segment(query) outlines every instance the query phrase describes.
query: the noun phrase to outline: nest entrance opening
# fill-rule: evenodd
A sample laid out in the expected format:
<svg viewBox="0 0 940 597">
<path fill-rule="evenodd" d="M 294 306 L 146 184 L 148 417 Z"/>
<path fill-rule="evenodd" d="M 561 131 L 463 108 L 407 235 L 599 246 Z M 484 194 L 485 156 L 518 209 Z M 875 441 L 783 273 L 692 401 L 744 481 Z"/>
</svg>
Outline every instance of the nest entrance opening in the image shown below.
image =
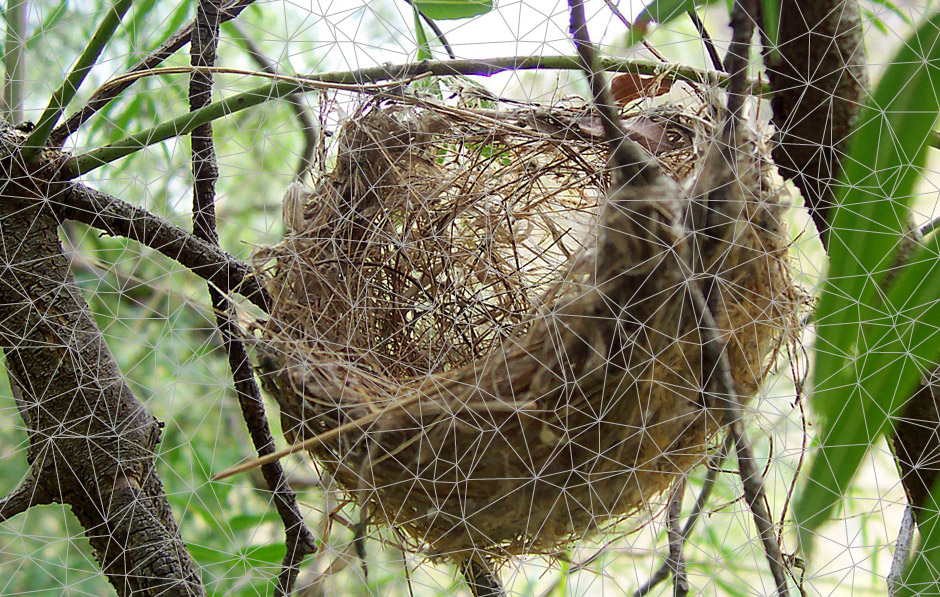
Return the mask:
<svg viewBox="0 0 940 597">
<path fill-rule="evenodd" d="M 786 257 L 790 241 L 781 217 L 785 206 L 766 151 L 756 134 L 747 154 L 735 158 L 736 184 L 710 185 L 718 129 L 705 103 L 668 104 L 623 114 L 628 134 L 668 174 L 654 184 L 611 189 L 605 148 L 589 105 L 470 105 L 401 97 L 366 100 L 324 145 L 313 186 L 291 185 L 283 200 L 285 239 L 256 253 L 255 264 L 275 302 L 269 319 L 259 323 L 259 367 L 266 387 L 279 403 L 285 435 L 292 442 L 322 437 L 310 454 L 372 519 L 400 530 L 411 548 L 436 558 L 464 560 L 481 550 L 498 559 L 523 554 L 552 554 L 579 538 L 646 508 L 688 470 L 702 462 L 720 419 L 703 395 L 702 342 L 686 289 L 686 258 L 696 241 L 684 227 L 706 187 L 733 207 L 734 218 L 695 260 L 718 298 L 716 316 L 740 393 L 754 396 L 778 347 L 796 327 L 801 300 Z"/>
</svg>

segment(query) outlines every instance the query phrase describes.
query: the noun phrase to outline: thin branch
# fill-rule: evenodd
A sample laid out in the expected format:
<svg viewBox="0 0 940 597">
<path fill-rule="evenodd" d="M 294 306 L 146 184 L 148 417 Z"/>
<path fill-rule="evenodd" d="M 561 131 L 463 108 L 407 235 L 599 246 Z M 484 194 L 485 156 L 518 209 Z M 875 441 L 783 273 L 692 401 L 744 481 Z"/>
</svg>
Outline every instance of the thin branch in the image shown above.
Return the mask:
<svg viewBox="0 0 940 597">
<path fill-rule="evenodd" d="M 739 469 L 744 489 L 745 498 L 751 510 L 780 597 L 788 596 L 787 577 L 774 524 L 768 509 L 762 474 L 756 463 L 744 424 L 737 392 L 733 380 L 729 358 L 717 332 L 718 328 L 713 315 L 719 299 L 718 293 L 710 293 L 707 300 L 698 287 L 690 284 L 693 305 L 704 337 L 703 350 L 703 371 L 713 371 L 708 381 L 709 393 L 725 396 L 724 422 L 735 442 Z M 757 9 L 755 0 L 736 0 L 732 13 L 733 37 L 726 60 L 727 70 L 730 74 L 727 113 L 724 133 L 726 142 L 732 142 L 735 150 L 739 150 L 740 141 L 743 125 L 738 124 L 748 89 L 747 80 L 750 46 L 754 31 L 753 16 Z"/>
<path fill-rule="evenodd" d="M 732 39 L 724 62 L 725 70 L 729 74 L 728 97 L 727 109 L 730 117 L 725 126 L 735 126 L 743 116 L 741 112 L 745 100 L 750 94 L 750 86 L 747 74 L 750 63 L 750 55 L 751 41 L 755 28 L 754 16 L 757 11 L 756 3 L 752 0 L 736 0 L 731 13 Z M 734 135 L 736 150 L 738 136 Z"/>
<path fill-rule="evenodd" d="M 903 576 L 906 570 L 913 540 L 915 527 L 914 520 L 913 507 L 909 503 L 905 509 L 901 523 L 889 574 L 886 580 L 889 596 L 894 597 L 900 594 L 904 584 Z"/>
<path fill-rule="evenodd" d="M 667 532 L 669 547 L 669 552 L 667 563 L 673 572 L 674 597 L 686 597 L 689 592 L 689 585 L 683 553 L 684 538 L 682 532 L 678 528 L 681 512 L 682 503 L 685 492 L 686 482 L 683 478 L 677 484 L 669 503 L 667 514 Z"/>
<path fill-rule="evenodd" d="M 227 354 L 239 403 L 253 443 L 260 457 L 274 451 L 275 444 L 266 416 L 262 397 L 239 329 L 233 319 L 236 315 L 234 306 L 227 296 L 210 285 L 209 292 L 221 338 Z M 286 538 L 286 551 L 275 589 L 275 596 L 287 597 L 291 594 L 304 557 L 316 551 L 316 543 L 304 520 L 281 464 L 274 462 L 262 467 L 262 474 L 271 490 L 275 506 L 285 526 Z M 218 246 L 215 207 L 215 187 L 219 177 L 210 121 L 192 130 L 192 163 L 194 180 L 193 201 L 193 230 L 197 237 Z M 215 64 L 220 33 L 220 14 L 222 0 L 201 0 L 197 8 L 196 25 L 192 35 L 191 61 L 194 67 L 211 67 Z M 212 74 L 197 69 L 191 75 L 189 91 L 190 110 L 198 110 L 211 103 Z"/>
<path fill-rule="evenodd" d="M 931 220 L 919 228 L 918 233 L 921 239 L 932 233 L 940 227 L 940 216 Z"/>
<path fill-rule="evenodd" d="M 680 548 L 688 538 L 695 525 L 700 518 L 710 497 L 717 480 L 718 475 L 721 471 L 722 464 L 733 441 L 729 434 L 720 450 L 709 460 L 707 474 L 693 508 L 680 532 Z M 647 582 L 633 593 L 633 597 L 643 597 L 647 594 L 657 585 L 669 577 L 672 570 L 670 562 L 666 561 L 650 578 Z"/>
<path fill-rule="evenodd" d="M 724 71 L 724 65 L 718 53 L 713 40 L 706 28 L 704 23 L 698 14 L 694 9 L 689 9 L 687 13 L 697 30 L 709 55 L 710 60 L 714 68 L 719 71 Z"/>
<path fill-rule="evenodd" d="M 471 558 L 464 562 L 461 566 L 461 572 L 473 597 L 505 597 L 506 593 L 499 581 L 486 562 L 480 562 Z"/>
<path fill-rule="evenodd" d="M 306 106 L 305 107 L 301 93 L 294 93 L 287 96 L 287 101 L 294 113 L 300 125 L 300 130 L 304 138 L 304 147 L 296 171 L 299 176 L 312 165 L 319 138 L 319 129 Z M 245 48 L 251 58 L 263 71 L 277 75 L 280 74 L 276 64 L 266 56 L 254 41 L 237 21 L 233 21 L 230 25 L 238 33 L 239 41 Z"/>
<path fill-rule="evenodd" d="M 129 79 L 121 86 L 116 86 L 108 89 L 107 93 L 96 94 L 90 101 L 77 112 L 68 117 L 64 122 L 53 130 L 49 137 L 49 145 L 56 147 L 61 147 L 66 139 L 94 115 L 113 100 L 121 95 L 136 79 Z M 142 73 L 153 69 L 190 41 L 191 35 L 195 25 L 194 20 L 166 40 L 148 56 L 133 66 L 127 73 Z M 221 22 L 225 22 L 235 18 L 248 6 L 255 0 L 231 0 L 223 10 L 221 16 Z"/>
<path fill-rule="evenodd" d="M 382 66 L 358 70 L 316 74 L 303 77 L 278 77 L 275 81 L 219 101 L 111 144 L 71 158 L 64 163 L 62 177 L 73 178 L 170 138 L 188 134 L 198 126 L 214 120 L 257 105 L 303 91 L 326 88 L 344 88 L 352 91 L 371 92 L 400 85 L 403 80 L 426 75 L 435 76 L 469 75 L 474 76 L 489 76 L 502 72 L 517 70 L 579 70 L 583 67 L 578 57 L 565 56 L 518 56 L 514 57 L 478 60 L 430 61 Z M 604 59 L 599 61 L 600 67 L 608 71 L 652 75 L 671 74 L 675 79 L 714 86 L 724 86 L 728 79 L 725 75 L 705 70 L 641 61 Z M 367 86 L 385 81 L 393 82 L 372 88 Z"/>
<path fill-rule="evenodd" d="M 216 286 L 224 293 L 239 293 L 267 313 L 272 302 L 270 297 L 248 265 L 216 246 L 203 240 L 144 209 L 97 190 L 78 183 L 67 183 L 60 193 L 48 198 L 59 217 L 78 221 L 111 235 L 130 239 L 161 253 L 183 265 L 195 274 Z"/>
<path fill-rule="evenodd" d="M 569 0 L 570 14 L 570 31 L 578 53 L 581 68 L 586 74 L 593 96 L 595 107 L 601 118 L 606 137 L 611 149 L 611 161 L 622 180 L 614 183 L 614 189 L 628 179 L 650 183 L 662 174 L 657 164 L 647 158 L 637 144 L 628 138 L 620 120 L 618 110 L 606 83 L 603 72 L 598 69 L 595 48 L 589 37 L 582 0 Z"/>
<path fill-rule="evenodd" d="M 53 94 L 46 108 L 28 139 L 22 153 L 24 160 L 28 163 L 35 161 L 64 110 L 74 97 L 87 75 L 120 24 L 125 14 L 132 4 L 132 0 L 118 0 L 106 10 L 106 15 L 61 85 Z"/>
</svg>

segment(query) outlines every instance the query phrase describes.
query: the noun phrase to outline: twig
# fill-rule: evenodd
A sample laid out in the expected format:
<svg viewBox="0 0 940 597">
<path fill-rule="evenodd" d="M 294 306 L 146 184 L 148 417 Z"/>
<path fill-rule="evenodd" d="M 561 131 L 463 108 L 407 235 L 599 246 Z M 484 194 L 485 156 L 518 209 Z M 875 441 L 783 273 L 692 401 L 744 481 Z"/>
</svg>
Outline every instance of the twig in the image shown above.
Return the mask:
<svg viewBox="0 0 940 597">
<path fill-rule="evenodd" d="M 731 373 L 730 363 L 722 342 L 717 333 L 718 328 L 713 316 L 714 303 L 718 300 L 717 293 L 711 293 L 707 301 L 698 288 L 690 285 L 693 302 L 705 340 L 703 347 L 703 371 L 714 371 L 708 382 L 709 392 L 715 395 L 715 389 L 725 396 L 724 422 L 735 442 L 740 474 L 744 488 L 745 498 L 752 512 L 776 586 L 777 593 L 782 597 L 788 595 L 787 580 L 782 555 L 773 522 L 768 510 L 761 472 L 757 465 L 746 433 L 737 393 Z M 740 151 L 742 109 L 748 91 L 747 72 L 751 39 L 754 31 L 755 0 L 736 0 L 732 13 L 733 36 L 726 60 L 726 69 L 730 75 L 728 98 L 728 115 L 723 136 L 736 152 Z"/>
<path fill-rule="evenodd" d="M 901 523 L 889 574 L 886 579 L 888 592 L 891 597 L 899 595 L 904 585 L 904 575 L 907 566 L 915 529 L 913 508 L 909 503 L 905 509 Z"/>
<path fill-rule="evenodd" d="M 918 230 L 919 238 L 923 238 L 940 228 L 940 217 L 933 219 L 921 226 Z M 939 143 L 936 147 L 940 147 Z"/>
<path fill-rule="evenodd" d="M 715 46 L 712 38 L 708 32 L 702 20 L 694 9 L 689 9 L 687 13 L 697 30 L 709 55 L 710 60 L 714 68 L 719 71 L 724 71 L 724 66 Z"/>
<path fill-rule="evenodd" d="M 132 0 L 118 0 L 106 9 L 106 15 L 61 85 L 52 95 L 48 104 L 26 142 L 22 155 L 27 164 L 35 161 L 67 105 L 71 102 L 84 80 L 106 45 L 110 40 L 125 14 L 132 4 Z"/>
<path fill-rule="evenodd" d="M 274 442 L 266 416 L 260 391 L 238 328 L 233 321 L 234 306 L 225 295 L 210 285 L 209 292 L 216 315 L 216 321 L 228 358 L 239 403 L 253 443 L 260 457 L 274 451 Z M 273 462 L 262 467 L 262 473 L 271 491 L 276 508 L 285 525 L 286 537 L 286 550 L 274 595 L 285 597 L 291 595 L 303 558 L 316 550 L 316 543 L 304 520 L 280 462 Z M 206 123 L 192 130 L 192 159 L 194 180 L 193 203 L 193 229 L 196 236 L 217 246 L 218 242 L 215 213 L 215 190 L 218 174 L 211 123 Z M 221 0 L 201 0 L 197 8 L 196 25 L 192 35 L 191 53 L 193 66 L 210 67 L 215 63 L 219 36 Z M 189 93 L 191 111 L 203 108 L 211 102 L 212 74 L 196 71 L 191 74 Z"/>
<path fill-rule="evenodd" d="M 200 125 L 233 113 L 304 90 L 345 86 L 350 90 L 364 92 L 378 91 L 362 86 L 385 81 L 393 81 L 382 88 L 398 86 L 406 79 L 427 75 L 434 76 L 468 75 L 479 76 L 490 76 L 501 72 L 517 70 L 581 70 L 582 64 L 578 57 L 564 56 L 517 56 L 505 58 L 477 60 L 429 61 L 383 66 L 358 70 L 316 74 L 303 77 L 275 77 L 275 81 L 219 101 L 111 144 L 71 158 L 63 166 L 62 177 L 70 179 L 168 139 L 189 133 Z M 598 62 L 604 70 L 639 74 L 660 75 L 666 70 L 677 80 L 720 86 L 727 84 L 728 76 L 711 71 L 639 61 L 605 59 Z"/>
<path fill-rule="evenodd" d="M 183 265 L 196 275 L 213 284 L 225 293 L 239 293 L 267 313 L 272 301 L 249 266 L 218 247 L 201 239 L 140 207 L 132 205 L 115 197 L 78 183 L 67 183 L 60 192 L 49 198 L 58 216 L 81 222 L 112 236 L 118 236 L 130 239 L 161 253 Z"/>
<path fill-rule="evenodd" d="M 619 9 L 619 7 L 610 0 L 605 0 L 606 4 L 611 11 L 626 27 L 628 31 L 632 29 L 633 25 Z M 659 60 L 663 62 L 668 62 L 667 58 L 662 54 L 644 38 L 641 42 L 644 46 L 649 51 Z"/>
<path fill-rule="evenodd" d="M 64 122 L 53 130 L 49 137 L 49 145 L 56 147 L 61 147 L 65 140 L 84 123 L 114 99 L 120 96 L 136 79 L 129 79 L 121 86 L 110 87 L 108 92 L 103 94 L 97 94 L 84 106 L 77 112 L 68 117 Z M 132 74 L 146 72 L 161 64 L 164 60 L 188 43 L 195 25 L 194 20 L 166 40 L 148 56 L 133 66 L 128 72 Z M 220 22 L 225 22 L 235 18 L 248 6 L 255 0 L 231 0 L 222 11 Z"/>
<path fill-rule="evenodd" d="M 669 503 L 667 514 L 667 534 L 669 546 L 669 552 L 667 563 L 672 570 L 674 582 L 674 597 L 686 597 L 689 592 L 689 585 L 683 553 L 684 538 L 682 533 L 678 528 L 681 512 L 682 502 L 684 497 L 686 484 L 685 479 L 681 479 L 677 484 Z"/>
<path fill-rule="evenodd" d="M 718 475 L 721 471 L 721 466 L 733 441 L 729 434 L 717 453 L 713 455 L 708 464 L 708 471 L 694 506 L 679 534 L 680 547 L 686 541 L 697 522 L 700 518 L 710 497 L 717 480 Z M 672 570 L 670 562 L 666 561 L 650 578 L 647 582 L 633 593 L 633 597 L 642 597 L 647 594 L 658 584 L 668 578 Z"/>
<path fill-rule="evenodd" d="M 603 72 L 597 69 L 596 51 L 589 37 L 586 22 L 582 0 L 569 0 L 570 15 L 570 31 L 578 53 L 581 68 L 586 74 L 592 93 L 595 107 L 601 118 L 606 137 L 611 149 L 611 161 L 622 180 L 615 182 L 614 188 L 628 180 L 648 183 L 662 175 L 658 166 L 644 156 L 638 145 L 628 138 L 620 121 L 619 114 L 606 83 Z"/>
<path fill-rule="evenodd" d="M 505 597 L 506 593 L 498 580 L 486 562 L 480 562 L 472 558 L 461 564 L 461 572 L 464 577 L 473 597 Z"/>
<path fill-rule="evenodd" d="M 318 142 L 319 128 L 311 116 L 309 111 L 304 104 L 300 93 L 295 93 L 287 96 L 287 101 L 293 111 L 300 125 L 300 130 L 304 138 L 304 147 L 296 169 L 298 176 L 307 170 L 312 164 L 314 154 Z M 230 26 L 239 34 L 239 42 L 243 44 L 249 55 L 262 70 L 276 75 L 280 74 L 276 64 L 266 56 L 250 36 L 245 31 L 238 21 L 231 21 Z"/>
<path fill-rule="evenodd" d="M 457 58 L 453 50 L 443 32 L 434 20 L 425 15 L 424 12 L 416 8 L 416 9 L 421 17 L 432 30 L 437 38 L 444 48 L 449 58 L 453 60 Z M 405 0 L 406 3 L 413 7 L 414 7 L 413 0 Z"/>
</svg>

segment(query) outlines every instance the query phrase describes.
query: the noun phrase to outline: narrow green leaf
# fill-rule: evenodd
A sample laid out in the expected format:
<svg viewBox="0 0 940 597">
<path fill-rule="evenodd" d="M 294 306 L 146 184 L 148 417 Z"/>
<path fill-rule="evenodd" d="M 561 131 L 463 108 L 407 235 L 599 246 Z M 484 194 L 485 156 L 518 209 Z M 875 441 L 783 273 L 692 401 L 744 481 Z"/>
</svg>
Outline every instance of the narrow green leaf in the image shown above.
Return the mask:
<svg viewBox="0 0 940 597">
<path fill-rule="evenodd" d="M 156 6 L 158 0 L 143 0 L 138 2 L 131 19 L 126 28 L 128 33 L 130 49 L 137 50 L 139 45 L 141 32 L 146 26 L 148 18 L 153 10 Z M 132 65 L 136 60 L 135 51 L 128 52 L 128 66 Z"/>
<path fill-rule="evenodd" d="M 637 28 L 644 32 L 652 21 L 661 24 L 665 24 L 684 14 L 688 11 L 696 9 L 696 5 L 704 6 L 714 3 L 719 0 L 706 0 L 699 2 L 692 0 L 653 0 L 642 10 L 635 20 L 633 28 Z"/>
<path fill-rule="evenodd" d="M 769 44 L 768 59 L 771 63 L 775 63 L 779 61 L 778 41 L 779 37 L 780 3 L 779 0 L 762 0 L 762 18 L 763 20 L 762 29 L 767 38 Z"/>
<path fill-rule="evenodd" d="M 67 13 L 66 8 L 69 0 L 60 0 L 59 4 L 51 10 L 47 11 L 47 15 L 44 21 L 26 41 L 26 47 L 29 51 L 35 49 L 36 45 L 56 27 L 60 19 Z"/>
<path fill-rule="evenodd" d="M 26 161 L 32 161 L 37 157 L 40 150 L 45 144 L 52 129 L 58 121 L 65 108 L 74 97 L 85 78 L 120 24 L 125 14 L 132 4 L 132 0 L 117 0 L 107 11 L 99 26 L 59 88 L 53 94 L 47 106 L 26 142 L 26 147 L 23 151 L 23 156 Z"/>
<path fill-rule="evenodd" d="M 449 20 L 469 18 L 483 14 L 493 10 L 493 0 L 413 0 L 413 6 L 427 17 L 436 20 Z"/>
<path fill-rule="evenodd" d="M 418 8 L 414 6 L 413 11 L 413 15 L 417 44 L 417 52 L 416 57 L 418 61 L 430 60 L 433 56 L 428 38 L 423 26 Z"/>
<path fill-rule="evenodd" d="M 908 266 L 886 298 L 879 287 L 892 263 L 906 228 L 910 201 L 940 107 L 936 93 L 940 90 L 940 12 L 920 27 L 894 58 L 862 112 L 840 184 L 830 235 L 830 270 L 817 313 L 817 343 L 812 406 L 819 416 L 816 443 L 820 448 L 812 462 L 806 486 L 794 506 L 794 515 L 806 540 L 809 531 L 829 519 L 873 441 L 888 428 L 888 415 L 916 378 L 918 359 L 937 356 L 937 339 L 925 316 L 940 316 L 933 301 L 940 297 L 940 288 L 916 277 L 932 272 L 935 264 L 923 254 L 920 262 Z"/>
</svg>

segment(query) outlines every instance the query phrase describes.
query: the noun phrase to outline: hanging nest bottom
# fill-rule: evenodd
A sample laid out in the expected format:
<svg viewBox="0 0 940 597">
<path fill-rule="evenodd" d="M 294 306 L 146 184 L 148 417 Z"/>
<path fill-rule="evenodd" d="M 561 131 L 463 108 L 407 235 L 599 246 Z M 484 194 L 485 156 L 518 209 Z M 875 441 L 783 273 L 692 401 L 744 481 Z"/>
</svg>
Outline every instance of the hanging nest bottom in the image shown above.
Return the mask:
<svg viewBox="0 0 940 597">
<path fill-rule="evenodd" d="M 685 280 L 699 276 L 710 297 L 740 395 L 754 396 L 779 346 L 795 328 L 802 297 L 791 279 L 779 189 L 770 178 L 773 168 L 758 141 L 735 165 L 735 181 L 714 176 L 716 126 L 702 104 L 669 105 L 624 117 L 630 136 L 649 150 L 669 175 L 651 184 L 632 183 L 608 195 L 605 145 L 590 134 L 595 126 L 588 107 L 503 106 L 480 108 L 388 99 L 367 101 L 344 122 L 323 151 L 322 169 L 312 188 L 290 187 L 283 204 L 287 233 L 282 243 L 261 249 L 254 260 L 275 302 L 269 320 L 260 323 L 259 366 L 265 386 L 280 404 L 284 431 L 290 442 L 319 438 L 309 452 L 371 520 L 398 529 L 409 547 L 437 559 L 558 553 L 572 542 L 653 505 L 656 498 L 703 459 L 722 418 L 719 405 L 703 391 L 702 340 Z M 682 227 L 706 194 L 720 192 L 734 222 L 700 244 Z"/>
</svg>

